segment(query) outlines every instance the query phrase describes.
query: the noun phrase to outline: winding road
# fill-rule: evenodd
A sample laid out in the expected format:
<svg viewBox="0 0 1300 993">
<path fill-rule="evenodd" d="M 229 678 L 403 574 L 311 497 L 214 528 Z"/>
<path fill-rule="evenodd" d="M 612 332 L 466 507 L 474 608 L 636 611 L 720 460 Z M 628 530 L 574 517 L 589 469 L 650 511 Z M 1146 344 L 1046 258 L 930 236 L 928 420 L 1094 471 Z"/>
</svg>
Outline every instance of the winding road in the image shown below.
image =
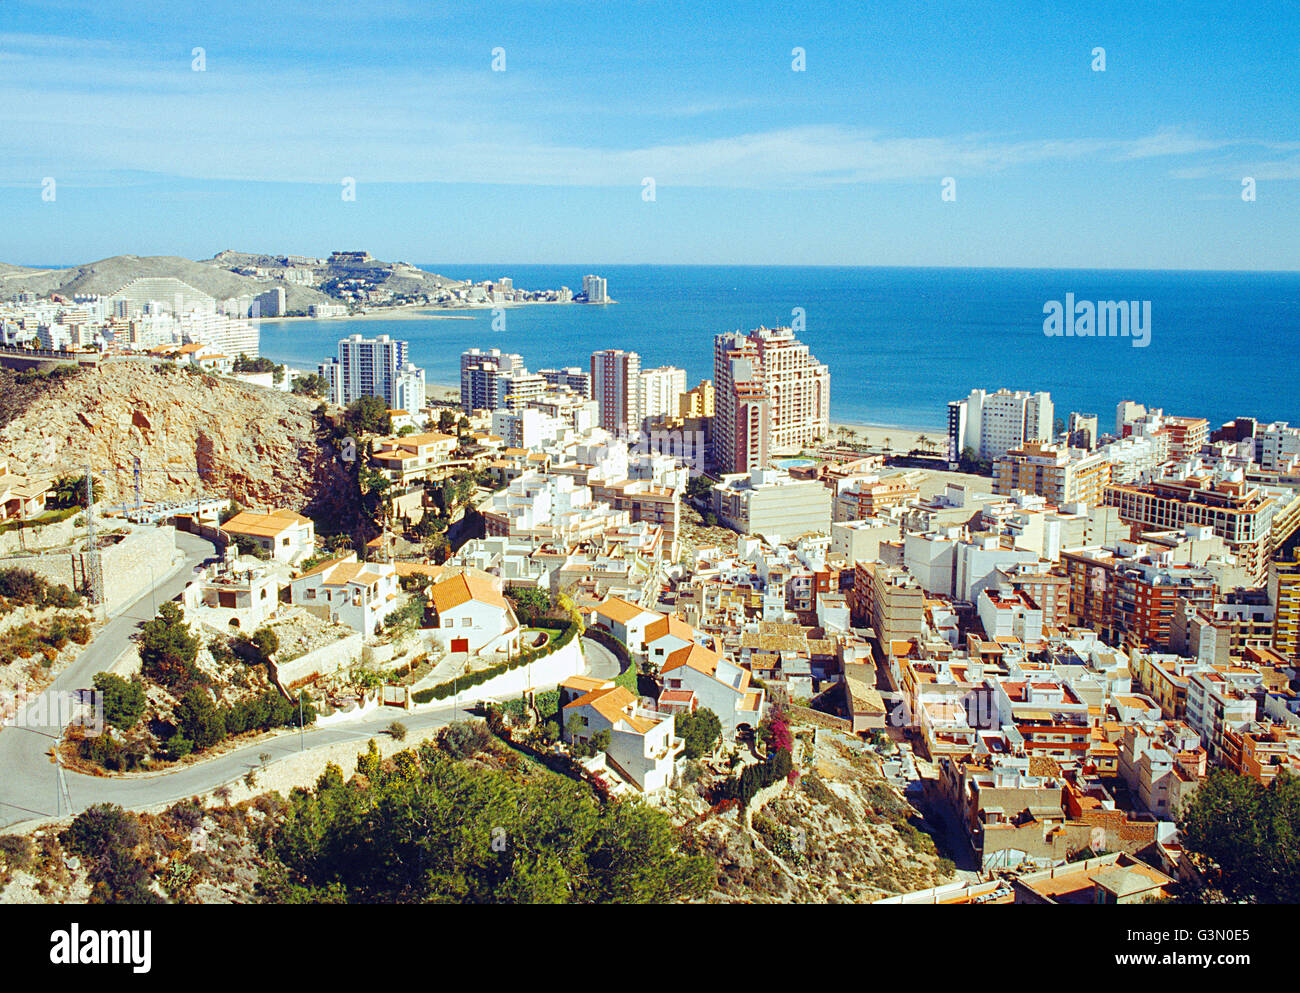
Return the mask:
<svg viewBox="0 0 1300 993">
<path fill-rule="evenodd" d="M 207 760 L 155 774 L 124 777 L 99 777 L 64 771 L 73 813 L 106 801 L 133 809 L 166 803 L 207 792 L 263 766 L 262 754 L 278 759 L 305 750 L 374 737 L 398 719 L 412 732 L 439 727 L 470 716 L 468 710 L 449 704 L 407 712 L 386 706 L 366 717 L 343 725 L 285 732 L 269 740 L 263 739 Z M 0 828 L 70 813 L 60 797 L 56 766 L 48 753 L 63 730 L 57 712 L 41 722 L 29 706 L 23 720 L 0 730 Z M 90 687 L 94 675 L 111 665 L 126 648 L 142 623 L 154 617 L 156 605 L 177 595 L 215 551 L 213 544 L 183 532 L 176 532 L 177 546 L 185 556 L 182 564 L 114 618 L 55 681 L 50 690 L 68 692 Z M 611 679 L 620 670 L 617 658 L 600 644 L 585 638 L 581 642 L 588 675 Z"/>
</svg>

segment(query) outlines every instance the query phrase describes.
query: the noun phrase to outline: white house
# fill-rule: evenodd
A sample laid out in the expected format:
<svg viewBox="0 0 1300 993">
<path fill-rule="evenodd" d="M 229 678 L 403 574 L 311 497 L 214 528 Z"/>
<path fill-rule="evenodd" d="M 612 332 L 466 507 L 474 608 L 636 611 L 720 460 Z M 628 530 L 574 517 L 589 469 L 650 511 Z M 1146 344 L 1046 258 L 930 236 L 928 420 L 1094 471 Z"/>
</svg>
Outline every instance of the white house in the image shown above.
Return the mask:
<svg viewBox="0 0 1300 993">
<path fill-rule="evenodd" d="M 664 616 L 657 612 L 649 610 L 618 596 L 609 596 L 592 610 L 590 624 L 604 628 L 625 644 L 631 654 L 639 658 L 646 658 L 646 629 Z"/>
<path fill-rule="evenodd" d="M 368 638 L 375 633 L 376 627 L 397 608 L 400 589 L 396 568 L 390 563 L 359 563 L 355 552 L 349 552 L 321 564 L 291 581 L 291 603 L 317 609 L 324 616 L 352 627 Z"/>
<path fill-rule="evenodd" d="M 751 688 L 749 671 L 723 658 L 715 652 L 698 644 L 692 644 L 676 651 L 667 657 L 661 669 L 664 692 L 687 691 L 693 693 L 698 708 L 711 710 L 719 717 L 724 737 L 731 740 L 742 725 L 757 730 L 764 706 L 764 690 Z"/>
<path fill-rule="evenodd" d="M 315 542 L 314 523 L 308 518 L 290 510 L 277 510 L 268 512 L 243 511 L 237 514 L 219 528 L 222 532 L 232 537 L 242 537 L 257 543 L 273 560 L 293 563 L 314 554 Z"/>
<path fill-rule="evenodd" d="M 680 649 L 694 644 L 698 637 L 690 624 L 674 614 L 665 616 L 661 616 L 646 626 L 644 634 L 645 653 L 646 659 L 657 668 L 662 668 L 668 657 Z"/>
<path fill-rule="evenodd" d="M 500 583 L 477 575 L 461 573 L 436 582 L 430 590 L 430 600 L 437 617 L 432 632 L 434 640 L 446 651 L 453 654 L 481 655 L 516 652 L 520 649 L 521 628 L 512 608 L 500 590 Z"/>
<path fill-rule="evenodd" d="M 681 753 L 684 742 L 674 734 L 674 718 L 638 707 L 637 699 L 628 689 L 603 680 L 599 685 L 563 706 L 564 734 L 566 741 L 588 743 L 603 731 L 609 731 L 609 744 L 606 750 L 607 763 L 644 792 L 650 792 L 670 786 L 677 756 Z M 568 724 L 576 719 L 578 726 L 571 732 Z"/>
</svg>

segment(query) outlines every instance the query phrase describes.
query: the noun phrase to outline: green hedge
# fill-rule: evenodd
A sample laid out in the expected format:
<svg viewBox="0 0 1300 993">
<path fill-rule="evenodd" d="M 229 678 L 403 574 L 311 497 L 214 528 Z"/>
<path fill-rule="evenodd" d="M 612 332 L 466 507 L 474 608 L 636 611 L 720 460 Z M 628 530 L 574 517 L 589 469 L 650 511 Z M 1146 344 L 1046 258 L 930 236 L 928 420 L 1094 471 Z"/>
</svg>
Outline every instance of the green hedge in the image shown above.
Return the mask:
<svg viewBox="0 0 1300 993">
<path fill-rule="evenodd" d="M 544 658 L 568 645 L 582 630 L 581 620 L 574 614 L 567 623 L 562 622 L 561 634 L 548 640 L 547 644 L 536 650 L 527 650 L 510 660 L 447 682 L 414 693 L 412 697 L 414 703 L 421 704 L 448 698 L 463 689 L 479 685 L 489 680 Z"/>
<path fill-rule="evenodd" d="M 614 680 L 615 684 L 626 689 L 634 695 L 638 695 L 638 677 L 637 668 L 632 660 L 630 651 L 623 641 L 604 629 L 588 628 L 584 633 L 584 637 L 589 637 L 611 650 L 618 658 L 622 666 L 620 673 Z"/>
</svg>

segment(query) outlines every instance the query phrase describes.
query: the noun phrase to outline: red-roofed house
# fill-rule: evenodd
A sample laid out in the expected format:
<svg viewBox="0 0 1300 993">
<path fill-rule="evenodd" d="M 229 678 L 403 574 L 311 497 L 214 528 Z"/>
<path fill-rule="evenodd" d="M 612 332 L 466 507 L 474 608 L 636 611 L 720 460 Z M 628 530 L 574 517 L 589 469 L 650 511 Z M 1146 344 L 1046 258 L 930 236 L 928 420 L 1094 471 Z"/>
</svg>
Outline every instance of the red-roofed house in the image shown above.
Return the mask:
<svg viewBox="0 0 1300 993">
<path fill-rule="evenodd" d="M 757 730 L 764 706 L 764 690 L 751 686 L 749 671 L 725 659 L 710 649 L 692 643 L 673 652 L 665 660 L 661 670 L 663 691 L 688 691 L 694 694 L 698 707 L 712 710 L 718 717 L 725 737 L 731 740 L 742 725 Z"/>
<path fill-rule="evenodd" d="M 666 787 L 672 782 L 676 760 L 684 743 L 674 735 L 674 718 L 638 707 L 637 699 L 630 691 L 609 681 L 604 682 L 563 706 L 565 740 L 588 743 L 604 730 L 610 734 L 605 756 L 610 766 L 643 791 L 649 792 Z"/>
<path fill-rule="evenodd" d="M 645 658 L 646 652 L 645 634 L 648 627 L 664 616 L 617 596 L 608 596 L 591 612 L 589 623 L 593 626 L 604 628 L 625 644 L 631 654 L 640 659 Z"/>
<path fill-rule="evenodd" d="M 430 599 L 437 616 L 433 637 L 447 652 L 454 654 L 483 655 L 491 653 L 517 652 L 520 647 L 521 628 L 512 608 L 496 583 L 479 575 L 461 573 L 441 580 L 433 585 L 430 592 Z"/>
</svg>

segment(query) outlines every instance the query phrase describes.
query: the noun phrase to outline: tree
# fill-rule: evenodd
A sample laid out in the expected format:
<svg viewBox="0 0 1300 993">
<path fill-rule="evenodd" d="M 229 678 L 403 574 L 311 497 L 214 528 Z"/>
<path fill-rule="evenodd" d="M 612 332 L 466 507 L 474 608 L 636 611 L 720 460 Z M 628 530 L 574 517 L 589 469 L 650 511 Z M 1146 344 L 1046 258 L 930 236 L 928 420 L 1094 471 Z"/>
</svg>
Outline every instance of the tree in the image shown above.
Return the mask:
<svg viewBox="0 0 1300 993">
<path fill-rule="evenodd" d="M 282 828 L 267 833 L 263 853 L 277 870 L 269 896 L 277 902 L 430 903 L 663 903 L 703 896 L 714 876 L 707 858 L 682 853 L 678 834 L 667 816 L 636 801 L 598 802 L 587 786 L 560 777 L 521 775 L 458 760 L 426 745 L 381 764 L 376 756 L 360 756 L 357 777 L 346 783 L 337 767 L 321 777 L 314 790 L 294 790 Z"/>
<path fill-rule="evenodd" d="M 345 412 L 345 423 L 351 433 L 357 436 L 368 434 L 388 435 L 392 432 L 391 411 L 382 397 L 361 396 L 348 405 Z"/>
<path fill-rule="evenodd" d="M 712 710 L 705 708 L 692 712 L 684 712 L 676 716 L 674 726 L 675 734 L 683 739 L 685 755 L 690 759 L 697 759 L 712 752 L 721 737 L 721 726 L 719 718 Z"/>
<path fill-rule="evenodd" d="M 1256 903 L 1300 903 L 1300 778 L 1281 771 L 1267 788 L 1255 780 L 1224 770 L 1215 770 L 1198 789 L 1179 817 L 1180 840 L 1188 853 L 1206 870 L 1212 885 L 1229 900 Z"/>
<path fill-rule="evenodd" d="M 233 536 L 233 542 L 239 554 L 265 560 L 270 559 L 270 553 L 255 539 L 250 536 L 239 534 Z"/>
<path fill-rule="evenodd" d="M 97 673 L 92 680 L 103 708 L 104 719 L 108 724 L 125 731 L 134 727 L 144 713 L 147 701 L 142 684 L 137 680 L 126 680 L 110 673 Z"/>
<path fill-rule="evenodd" d="M 258 653 L 263 664 L 269 661 L 279 648 L 278 636 L 274 630 L 268 626 L 262 626 L 255 631 L 251 639 L 251 643 Z"/>
<path fill-rule="evenodd" d="M 309 373 L 298 376 L 292 383 L 291 390 L 295 394 L 318 398 L 323 397 L 327 391 L 328 384 L 325 378 L 315 373 Z"/>
<path fill-rule="evenodd" d="M 708 499 L 711 493 L 714 483 L 709 477 L 702 475 L 698 475 L 690 478 L 687 483 L 686 492 L 688 497 L 696 499 Z"/>
<path fill-rule="evenodd" d="M 83 508 L 87 507 L 85 474 L 74 474 L 60 477 L 53 482 L 51 495 L 47 502 L 51 509 L 62 509 L 74 507 Z M 103 499 L 103 488 L 100 481 L 92 479 L 93 499 L 97 503 Z"/>
<path fill-rule="evenodd" d="M 455 432 L 456 426 L 456 416 L 451 410 L 444 410 L 440 412 L 437 425 L 440 432 L 447 434 L 451 434 Z"/>
<path fill-rule="evenodd" d="M 213 702 L 206 690 L 199 687 L 191 687 L 182 698 L 175 709 L 175 718 L 179 732 L 200 751 L 207 749 L 223 740 L 228 735 L 223 713 Z"/>
<path fill-rule="evenodd" d="M 77 816 L 60 836 L 60 840 L 66 849 L 86 860 L 88 878 L 92 885 L 90 903 L 157 903 L 162 901 L 149 889 L 148 860 L 136 856 L 135 850 L 144 840 L 139 820 L 135 815 L 113 804 L 101 804 L 90 807 Z"/>
<path fill-rule="evenodd" d="M 508 587 L 505 592 L 513 607 L 516 615 L 523 625 L 534 625 L 552 606 L 551 598 L 546 591 L 536 588 Z"/>
<path fill-rule="evenodd" d="M 176 603 L 169 601 L 160 606 L 157 617 L 145 623 L 142 627 L 139 644 L 142 672 L 145 677 L 163 685 L 174 688 L 196 681 L 199 677 L 195 662 L 201 642 L 200 638 L 191 632 L 185 621 L 183 609 Z"/>
<path fill-rule="evenodd" d="M 407 728 L 402 722 L 394 721 L 388 726 L 387 731 L 393 739 L 399 742 L 404 741 L 407 736 Z"/>
</svg>

